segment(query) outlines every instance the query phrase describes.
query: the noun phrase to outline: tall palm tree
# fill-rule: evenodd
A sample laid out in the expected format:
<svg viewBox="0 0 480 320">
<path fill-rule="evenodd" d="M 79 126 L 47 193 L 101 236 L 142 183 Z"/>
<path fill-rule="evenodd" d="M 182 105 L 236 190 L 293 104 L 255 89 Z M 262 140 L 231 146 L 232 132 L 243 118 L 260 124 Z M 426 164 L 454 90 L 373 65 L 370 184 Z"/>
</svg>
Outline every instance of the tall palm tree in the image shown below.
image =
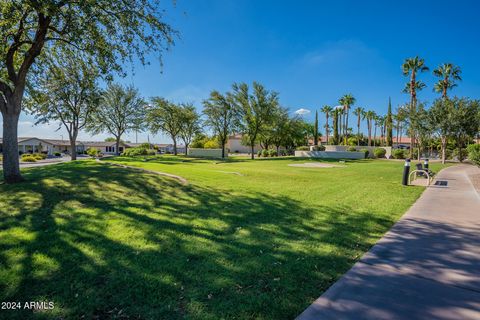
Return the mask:
<svg viewBox="0 0 480 320">
<path fill-rule="evenodd" d="M 357 146 L 360 146 L 360 130 L 361 120 L 365 118 L 365 109 L 361 107 L 357 107 L 353 112 L 357 117 Z"/>
<path fill-rule="evenodd" d="M 373 143 L 375 147 L 376 145 L 376 139 L 377 127 L 379 126 L 380 122 L 380 116 L 379 116 L 375 114 L 375 115 L 372 120 L 373 120 L 374 124 L 374 136 Z"/>
<path fill-rule="evenodd" d="M 326 105 L 322 107 L 320 111 L 324 113 L 326 118 L 325 131 L 326 129 L 326 144 L 328 144 L 329 134 L 329 117 L 332 112 L 333 108 L 330 106 Z"/>
<path fill-rule="evenodd" d="M 404 62 L 402 66 L 403 75 L 411 77 L 404 91 L 408 92 L 410 95 L 410 123 L 413 124 L 415 117 L 416 111 L 417 95 L 417 91 L 423 89 L 426 85 L 422 82 L 417 80 L 418 73 L 425 72 L 429 70 L 425 63 L 424 59 L 420 58 L 418 56 L 411 58 L 407 58 Z M 413 155 L 413 149 L 415 142 L 415 134 L 414 127 L 416 126 L 412 125 L 410 127 L 411 144 L 410 153 L 410 157 L 414 156 Z"/>
<path fill-rule="evenodd" d="M 396 125 L 396 139 L 397 147 L 399 144 L 399 138 L 401 138 L 403 130 L 403 125 L 406 119 L 406 111 L 404 106 L 401 106 L 397 108 L 395 117 Z"/>
<path fill-rule="evenodd" d="M 341 109 L 337 108 L 334 108 L 333 113 L 333 135 L 334 143 L 337 144 L 338 144 L 339 140 L 339 118 L 341 113 Z"/>
<path fill-rule="evenodd" d="M 347 144 L 348 126 L 349 111 L 350 107 L 351 106 L 355 103 L 356 99 L 354 98 L 352 94 L 346 94 L 339 99 L 339 103 L 344 107 L 345 116 L 344 123 L 344 142 L 345 146 Z"/>
<path fill-rule="evenodd" d="M 434 91 L 442 94 L 442 98 L 447 99 L 447 91 L 457 86 L 454 81 L 460 81 L 462 80 L 460 75 L 461 71 L 460 67 L 454 65 L 450 63 L 445 63 L 434 69 L 433 73 L 436 77 L 440 78 L 434 86 Z"/>
<path fill-rule="evenodd" d="M 386 116 L 379 115 L 377 119 L 378 123 L 378 126 L 380 130 L 380 145 L 383 146 L 387 143 L 385 143 L 385 138 L 386 120 Z"/>
<path fill-rule="evenodd" d="M 373 111 L 370 110 L 365 113 L 365 118 L 367 119 L 368 135 L 368 146 L 371 146 L 372 136 L 372 126 L 375 116 L 376 118 L 376 113 Z"/>
</svg>

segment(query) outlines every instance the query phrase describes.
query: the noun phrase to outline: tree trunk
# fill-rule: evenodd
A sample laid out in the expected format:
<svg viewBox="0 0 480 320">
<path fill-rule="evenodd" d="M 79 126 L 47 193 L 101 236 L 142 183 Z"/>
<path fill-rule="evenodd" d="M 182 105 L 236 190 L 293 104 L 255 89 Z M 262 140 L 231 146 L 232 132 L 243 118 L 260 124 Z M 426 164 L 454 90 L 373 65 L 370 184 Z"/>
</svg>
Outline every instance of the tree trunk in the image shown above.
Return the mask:
<svg viewBox="0 0 480 320">
<path fill-rule="evenodd" d="M 172 137 L 174 150 L 174 154 L 176 157 L 177 153 L 177 145 L 176 138 Z"/>
<path fill-rule="evenodd" d="M 115 153 L 118 157 L 120 155 L 119 151 L 120 141 L 120 136 L 118 136 L 117 138 L 116 136 L 115 152 Z"/>
<path fill-rule="evenodd" d="M 226 158 L 225 157 L 225 147 L 226 141 L 224 140 L 221 141 L 222 149 L 222 159 Z"/>
<path fill-rule="evenodd" d="M 442 151 L 441 149 L 442 155 L 442 164 L 445 164 L 446 160 L 446 146 L 447 140 L 445 136 L 442 136 L 441 139 L 441 147 Z"/>
<path fill-rule="evenodd" d="M 187 157 L 188 153 L 188 148 L 189 144 L 187 143 L 185 143 L 185 154 Z"/>
<path fill-rule="evenodd" d="M 3 117 L 3 169 L 4 179 L 6 183 L 16 183 L 22 181 L 23 179 L 20 172 L 18 142 L 18 128 L 19 112 L 11 111 L 16 107 L 12 106 L 7 106 L 7 112 L 2 113 Z"/>
<path fill-rule="evenodd" d="M 75 138 L 74 138 L 70 136 L 70 140 L 71 154 L 71 160 L 73 161 L 77 160 L 76 143 Z"/>
<path fill-rule="evenodd" d="M 251 158 L 253 161 L 254 157 L 254 143 L 252 143 L 251 146 Z"/>
</svg>

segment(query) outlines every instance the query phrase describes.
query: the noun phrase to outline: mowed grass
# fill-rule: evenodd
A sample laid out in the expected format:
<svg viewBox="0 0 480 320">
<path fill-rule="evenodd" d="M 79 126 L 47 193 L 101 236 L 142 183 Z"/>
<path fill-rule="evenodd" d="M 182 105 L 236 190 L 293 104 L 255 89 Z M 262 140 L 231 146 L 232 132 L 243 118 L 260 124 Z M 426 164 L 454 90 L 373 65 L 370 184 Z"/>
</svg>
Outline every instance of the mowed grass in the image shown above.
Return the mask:
<svg viewBox="0 0 480 320">
<path fill-rule="evenodd" d="M 0 311 L 0 318 L 23 319 L 129 319 L 293 319 L 344 273 L 376 242 L 422 193 L 422 187 L 404 187 L 400 185 L 403 163 L 391 161 L 363 161 L 347 162 L 343 168 L 297 168 L 287 164 L 309 162 L 301 159 L 249 160 L 234 159 L 226 162 L 163 156 L 146 158 L 118 158 L 108 160 L 182 176 L 190 182 L 184 186 L 174 179 L 90 161 L 81 161 L 24 170 L 25 182 L 14 185 L 0 184 L 0 301 L 54 301 L 55 309 L 46 311 Z"/>
</svg>

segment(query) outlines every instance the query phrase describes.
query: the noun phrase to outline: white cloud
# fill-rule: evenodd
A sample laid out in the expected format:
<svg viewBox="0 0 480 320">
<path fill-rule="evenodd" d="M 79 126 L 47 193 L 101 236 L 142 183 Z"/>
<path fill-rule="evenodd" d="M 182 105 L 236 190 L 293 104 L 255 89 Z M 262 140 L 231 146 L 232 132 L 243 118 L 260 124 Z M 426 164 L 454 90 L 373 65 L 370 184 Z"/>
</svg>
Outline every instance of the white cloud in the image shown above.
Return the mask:
<svg viewBox="0 0 480 320">
<path fill-rule="evenodd" d="M 297 110 L 293 113 L 300 115 L 302 115 L 309 114 L 311 111 L 307 109 L 302 108 Z"/>
</svg>

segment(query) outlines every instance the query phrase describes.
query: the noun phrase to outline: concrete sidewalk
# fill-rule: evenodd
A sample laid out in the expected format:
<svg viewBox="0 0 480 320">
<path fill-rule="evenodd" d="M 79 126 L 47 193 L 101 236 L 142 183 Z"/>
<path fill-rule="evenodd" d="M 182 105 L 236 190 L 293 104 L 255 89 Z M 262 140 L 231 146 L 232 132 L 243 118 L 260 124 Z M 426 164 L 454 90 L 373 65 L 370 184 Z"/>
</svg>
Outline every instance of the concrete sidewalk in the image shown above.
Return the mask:
<svg viewBox="0 0 480 320">
<path fill-rule="evenodd" d="M 331 319 L 480 319 L 480 198 L 469 177 L 480 174 L 480 168 L 468 165 L 457 165 L 443 170 L 436 176 L 436 181 L 442 181 L 448 185 L 429 187 L 412 207 L 376 245 L 362 257 L 360 261 L 298 317 L 297 320 Z"/>
</svg>

